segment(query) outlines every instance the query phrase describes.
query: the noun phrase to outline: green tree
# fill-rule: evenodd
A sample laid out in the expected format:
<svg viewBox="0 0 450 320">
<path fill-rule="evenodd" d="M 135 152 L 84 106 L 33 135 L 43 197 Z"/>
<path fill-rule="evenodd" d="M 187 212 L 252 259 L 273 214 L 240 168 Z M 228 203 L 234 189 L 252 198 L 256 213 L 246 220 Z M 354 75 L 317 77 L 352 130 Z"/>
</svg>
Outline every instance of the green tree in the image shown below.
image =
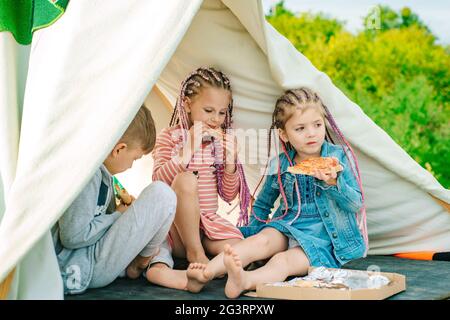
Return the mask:
<svg viewBox="0 0 450 320">
<path fill-rule="evenodd" d="M 307 13 L 295 14 L 284 7 L 284 3 L 280 1 L 266 19 L 281 33 L 287 37 L 317 68 L 328 74 L 335 84 L 363 109 L 365 113 L 381 127 L 420 164 L 432 173 L 446 187 L 450 187 L 450 170 L 447 163 L 450 152 L 450 123 L 450 46 L 444 47 L 436 43 L 436 38 L 416 14 L 406 7 L 397 12 L 387 7 L 380 6 L 381 30 L 366 29 L 356 35 L 346 31 L 344 23 L 323 14 L 315 14 Z"/>
<path fill-rule="evenodd" d="M 268 17 L 278 17 L 286 15 L 291 17 L 294 16 L 294 13 L 287 9 L 284 5 L 284 1 L 280 1 L 271 8 L 270 9 Z"/>
<path fill-rule="evenodd" d="M 308 49 L 314 43 L 313 47 L 328 43 L 332 37 L 341 32 L 343 28 L 343 22 L 333 19 L 322 14 L 314 15 L 307 13 L 303 13 L 297 16 L 286 8 L 284 6 L 284 1 L 281 1 L 274 6 L 266 18 L 277 30 L 290 40 L 293 45 L 301 52 Z"/>
</svg>

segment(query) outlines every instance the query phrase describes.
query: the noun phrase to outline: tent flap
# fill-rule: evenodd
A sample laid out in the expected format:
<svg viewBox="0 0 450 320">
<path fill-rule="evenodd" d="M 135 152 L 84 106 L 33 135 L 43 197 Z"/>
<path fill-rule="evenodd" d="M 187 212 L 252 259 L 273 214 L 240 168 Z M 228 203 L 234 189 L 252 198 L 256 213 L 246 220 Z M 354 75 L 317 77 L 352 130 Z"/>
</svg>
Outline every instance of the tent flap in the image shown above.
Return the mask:
<svg viewBox="0 0 450 320">
<path fill-rule="evenodd" d="M 17 172 L 7 200 L 8 204 L 0 229 L 0 262 L 0 280 L 4 277 L 39 238 L 52 226 L 88 180 L 131 121 L 178 44 L 200 6 L 201 1 L 149 1 L 112 2 L 102 0 L 70 2 L 66 12 L 54 25 L 36 32 L 30 62 L 24 106 Z M 81 16 L 85 24 L 79 23 Z M 103 14 L 97 14 L 100 7 Z"/>
</svg>

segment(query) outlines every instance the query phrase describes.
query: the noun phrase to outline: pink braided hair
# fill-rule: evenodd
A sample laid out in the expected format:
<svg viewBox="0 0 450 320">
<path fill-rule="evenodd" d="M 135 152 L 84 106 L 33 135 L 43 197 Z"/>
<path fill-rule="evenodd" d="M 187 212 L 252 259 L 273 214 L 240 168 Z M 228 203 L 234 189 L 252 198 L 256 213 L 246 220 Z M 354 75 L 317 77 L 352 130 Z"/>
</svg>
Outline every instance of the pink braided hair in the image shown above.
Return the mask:
<svg viewBox="0 0 450 320">
<path fill-rule="evenodd" d="M 352 172 L 357 181 L 361 194 L 362 202 L 362 206 L 359 212 L 356 212 L 356 217 L 358 222 L 358 226 L 363 236 L 366 246 L 366 250 L 365 255 L 367 254 L 369 241 L 368 239 L 367 220 L 366 208 L 365 203 L 365 199 L 359 167 L 357 158 L 353 150 L 341 131 L 328 108 L 324 104 L 323 106 L 326 113 L 326 117 L 338 140 L 340 145 L 344 145 L 348 148 L 343 147 L 344 152 L 346 156 L 349 161 Z M 351 157 L 349 156 L 348 151 L 350 151 Z"/>
<path fill-rule="evenodd" d="M 201 87 L 208 86 L 222 88 L 231 92 L 230 81 L 226 75 L 220 71 L 210 67 L 202 67 L 195 70 L 188 75 L 182 83 L 179 97 L 177 99 L 175 107 L 169 125 L 173 126 L 181 122 L 181 126 L 183 130 L 183 143 L 187 138 L 187 132 L 189 129 L 189 118 L 184 106 L 185 97 L 192 97 L 200 93 Z M 237 226 L 248 225 L 248 210 L 250 202 L 250 191 L 245 176 L 242 164 L 236 158 L 236 169 L 238 173 L 240 182 L 239 198 L 240 202 L 240 211 Z M 222 184 L 224 172 L 224 162 L 216 151 L 220 146 L 220 141 L 215 139 L 212 141 L 215 160 L 214 165 L 216 169 L 215 173 L 217 178 L 218 190 L 219 195 L 223 198 L 224 194 Z M 233 103 L 232 98 L 229 103 L 224 123 L 221 126 L 223 133 L 232 129 L 233 119 L 232 121 Z"/>
</svg>

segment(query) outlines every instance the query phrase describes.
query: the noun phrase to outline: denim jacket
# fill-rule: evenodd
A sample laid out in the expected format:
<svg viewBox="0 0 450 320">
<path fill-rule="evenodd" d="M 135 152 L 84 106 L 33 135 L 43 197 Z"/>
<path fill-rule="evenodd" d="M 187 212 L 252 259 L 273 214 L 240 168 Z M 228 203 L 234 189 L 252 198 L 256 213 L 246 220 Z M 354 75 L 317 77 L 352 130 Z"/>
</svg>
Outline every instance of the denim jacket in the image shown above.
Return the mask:
<svg viewBox="0 0 450 320">
<path fill-rule="evenodd" d="M 362 205 L 362 197 L 357 181 L 353 174 L 348 160 L 342 147 L 324 141 L 321 151 L 321 157 L 336 157 L 344 169 L 338 173 L 336 186 L 329 185 L 323 181 L 315 179 L 314 186 L 315 202 L 328 234 L 333 244 L 334 253 L 338 261 L 342 264 L 354 259 L 360 258 L 364 256 L 366 246 L 356 221 L 356 212 L 360 210 Z M 280 193 L 280 188 L 278 182 L 278 159 L 276 157 L 269 162 L 267 178 L 253 206 L 253 213 L 261 219 L 266 221 Z M 279 155 L 281 179 L 289 208 L 293 208 L 293 202 L 296 195 L 294 184 L 296 180 L 295 175 L 287 171 L 290 165 L 287 156 L 283 153 Z M 273 216 L 275 218 L 284 214 L 285 204 L 282 199 Z M 252 215 L 248 226 L 259 226 L 263 224 Z M 293 149 L 288 152 L 292 162 L 297 152 Z M 300 212 L 299 220 L 303 216 Z"/>
</svg>

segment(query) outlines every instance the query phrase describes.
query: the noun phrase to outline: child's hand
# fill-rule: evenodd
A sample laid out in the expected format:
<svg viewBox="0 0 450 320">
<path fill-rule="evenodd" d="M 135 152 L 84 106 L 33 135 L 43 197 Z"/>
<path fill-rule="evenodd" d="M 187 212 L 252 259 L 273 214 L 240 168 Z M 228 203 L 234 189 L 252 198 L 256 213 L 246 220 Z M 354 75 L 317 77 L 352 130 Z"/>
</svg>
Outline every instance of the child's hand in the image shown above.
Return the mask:
<svg viewBox="0 0 450 320">
<path fill-rule="evenodd" d="M 118 192 L 120 198 L 122 203 L 126 205 L 130 205 L 134 200 L 134 197 L 129 194 L 125 189 L 120 189 Z"/>
<path fill-rule="evenodd" d="M 180 149 L 179 155 L 182 159 L 182 163 L 187 166 L 195 152 L 201 148 L 202 140 L 203 136 L 207 134 L 205 132 L 207 127 L 201 122 L 195 122 L 191 127 L 188 133 L 188 137 L 186 145 Z"/>
<path fill-rule="evenodd" d="M 129 195 L 131 200 L 131 202 L 127 205 L 131 205 L 136 199 L 133 195 Z"/>
<path fill-rule="evenodd" d="M 187 144 L 180 150 L 179 155 L 182 159 L 182 163 L 186 165 L 189 163 L 194 153 L 200 149 L 203 142 L 203 137 L 213 137 L 218 140 L 222 139 L 222 134 L 220 130 L 216 130 L 211 128 L 202 122 L 198 121 L 189 129 Z"/>
<path fill-rule="evenodd" d="M 331 168 L 329 172 L 325 172 L 320 170 L 315 170 L 313 174 L 311 175 L 318 179 L 326 182 L 327 184 L 332 185 L 336 185 L 336 182 L 337 174 L 334 168 Z"/>
<path fill-rule="evenodd" d="M 129 206 L 122 203 L 122 202 L 116 207 L 116 211 L 117 211 L 123 214 L 129 207 Z"/>
<path fill-rule="evenodd" d="M 129 194 L 130 199 L 130 203 L 129 204 L 123 203 L 125 202 L 121 199 L 119 206 L 115 207 L 117 208 L 115 209 L 121 213 L 124 213 L 133 203 L 136 200 L 134 196 L 130 195 Z"/>
</svg>

